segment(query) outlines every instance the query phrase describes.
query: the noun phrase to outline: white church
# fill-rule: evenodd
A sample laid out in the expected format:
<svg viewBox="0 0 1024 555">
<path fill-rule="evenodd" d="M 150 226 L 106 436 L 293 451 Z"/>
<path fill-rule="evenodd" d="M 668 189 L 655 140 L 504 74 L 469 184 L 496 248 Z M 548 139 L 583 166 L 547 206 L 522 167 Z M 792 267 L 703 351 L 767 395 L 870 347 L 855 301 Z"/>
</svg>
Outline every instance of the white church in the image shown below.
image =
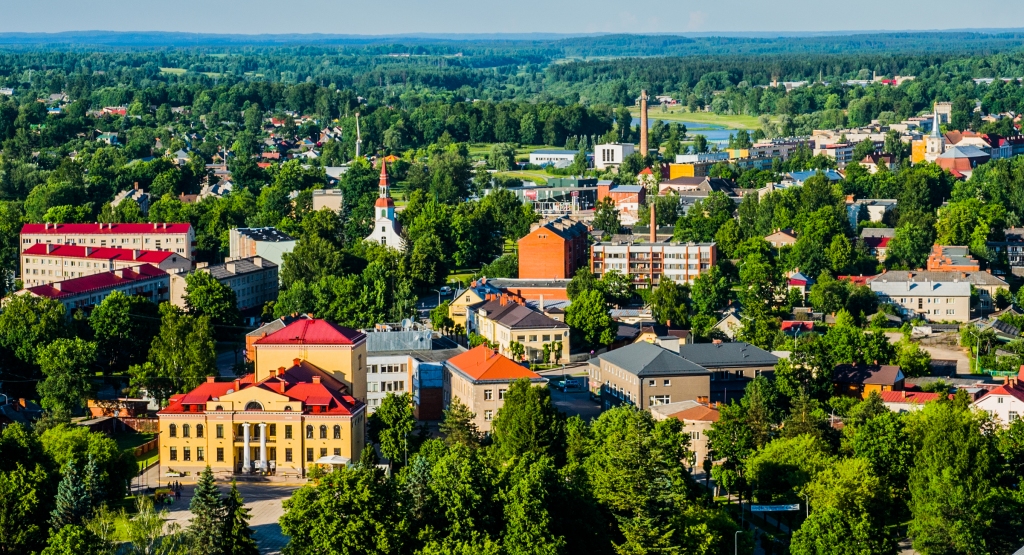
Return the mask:
<svg viewBox="0 0 1024 555">
<path fill-rule="evenodd" d="M 365 240 L 376 242 L 400 250 L 404 249 L 405 243 L 400 233 L 400 227 L 395 217 L 395 206 L 393 200 L 390 196 L 389 188 L 390 184 L 386 168 L 386 162 L 382 161 L 379 185 L 379 197 L 375 203 L 375 222 L 373 231 Z"/>
</svg>

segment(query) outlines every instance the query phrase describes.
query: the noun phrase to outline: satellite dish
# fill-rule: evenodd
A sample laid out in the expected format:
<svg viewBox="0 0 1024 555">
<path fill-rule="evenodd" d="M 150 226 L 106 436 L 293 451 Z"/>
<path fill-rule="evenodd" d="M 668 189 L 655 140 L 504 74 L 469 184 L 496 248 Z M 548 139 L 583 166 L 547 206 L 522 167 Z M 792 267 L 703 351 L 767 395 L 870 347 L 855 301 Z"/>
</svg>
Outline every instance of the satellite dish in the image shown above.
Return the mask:
<svg viewBox="0 0 1024 555">
<path fill-rule="evenodd" d="M 408 330 L 412 325 L 412 320 L 408 318 L 401 320 L 401 323 L 403 330 Z"/>
</svg>

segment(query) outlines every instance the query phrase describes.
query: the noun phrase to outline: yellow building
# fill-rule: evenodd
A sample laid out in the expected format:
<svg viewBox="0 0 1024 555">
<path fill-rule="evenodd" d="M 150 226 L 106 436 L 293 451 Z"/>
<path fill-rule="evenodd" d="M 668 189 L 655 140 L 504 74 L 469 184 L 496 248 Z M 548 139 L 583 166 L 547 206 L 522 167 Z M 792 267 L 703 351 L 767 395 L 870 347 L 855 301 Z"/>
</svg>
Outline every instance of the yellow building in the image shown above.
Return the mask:
<svg viewBox="0 0 1024 555">
<path fill-rule="evenodd" d="M 449 305 L 449 317 L 454 321 L 455 325 L 461 325 L 464 329 L 468 329 L 467 322 L 467 312 L 470 307 L 483 302 L 488 294 L 501 294 L 501 290 L 491 285 L 487 285 L 487 278 L 484 277 L 478 280 L 474 280 L 468 288 L 459 292 Z"/>
<path fill-rule="evenodd" d="M 159 412 L 161 470 L 197 473 L 208 465 L 219 475 L 255 472 L 300 477 L 314 464 L 337 463 L 358 459 L 365 444 L 366 409 L 363 398 L 352 393 L 366 391 L 365 335 L 354 330 L 338 327 L 321 320 L 305 319 L 296 321 L 256 342 L 256 373 L 231 382 L 221 382 L 212 377 L 190 392 L 173 396 L 168 406 Z"/>
</svg>

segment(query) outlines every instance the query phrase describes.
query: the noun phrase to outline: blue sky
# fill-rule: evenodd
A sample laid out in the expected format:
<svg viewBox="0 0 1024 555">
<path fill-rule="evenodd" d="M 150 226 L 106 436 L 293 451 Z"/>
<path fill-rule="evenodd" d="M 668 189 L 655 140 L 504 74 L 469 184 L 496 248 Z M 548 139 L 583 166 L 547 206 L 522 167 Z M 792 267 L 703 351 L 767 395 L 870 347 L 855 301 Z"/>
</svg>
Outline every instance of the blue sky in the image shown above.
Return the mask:
<svg viewBox="0 0 1024 555">
<path fill-rule="evenodd" d="M 559 33 L 611 32 L 622 33 L 886 30 L 923 30 L 961 28 L 1024 27 L 1024 11 L 1019 0 L 929 0 L 925 2 L 906 0 L 859 0 L 848 4 L 816 0 L 671 0 L 649 3 L 646 11 L 631 10 L 639 3 L 617 0 L 391 0 L 387 2 L 356 2 L 349 0 L 306 0 L 291 2 L 257 0 L 1 0 L 0 5 L 0 32 L 50 32 L 83 30 L 138 31 L 177 31 L 207 33 L 333 33 L 344 34 L 552 32 Z"/>
</svg>

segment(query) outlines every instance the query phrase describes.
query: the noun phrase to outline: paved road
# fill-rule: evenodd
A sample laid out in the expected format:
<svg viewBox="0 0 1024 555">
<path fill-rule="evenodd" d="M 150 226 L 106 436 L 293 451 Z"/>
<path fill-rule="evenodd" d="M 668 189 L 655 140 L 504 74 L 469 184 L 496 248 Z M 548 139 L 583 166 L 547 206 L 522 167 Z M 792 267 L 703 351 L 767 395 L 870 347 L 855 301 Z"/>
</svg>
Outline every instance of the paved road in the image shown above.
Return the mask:
<svg viewBox="0 0 1024 555">
<path fill-rule="evenodd" d="M 235 363 L 244 360 L 244 349 L 239 349 L 238 351 L 230 350 L 219 352 L 216 357 L 216 365 L 219 375 L 223 377 L 230 377 L 234 379 L 235 375 L 233 370 Z"/>
</svg>

